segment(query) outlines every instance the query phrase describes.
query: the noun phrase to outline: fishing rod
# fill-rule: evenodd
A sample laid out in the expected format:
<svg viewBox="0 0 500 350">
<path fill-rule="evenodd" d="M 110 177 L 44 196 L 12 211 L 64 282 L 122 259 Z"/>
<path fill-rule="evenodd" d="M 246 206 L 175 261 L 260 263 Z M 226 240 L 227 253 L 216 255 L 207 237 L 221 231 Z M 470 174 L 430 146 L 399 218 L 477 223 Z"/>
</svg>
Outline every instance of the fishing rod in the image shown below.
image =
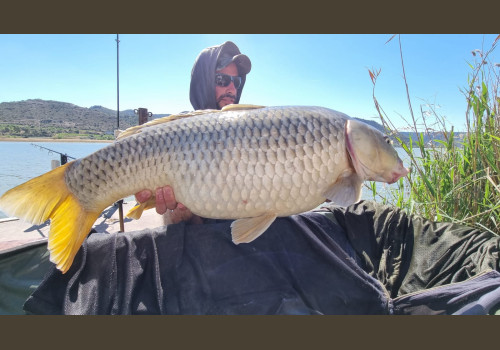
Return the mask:
<svg viewBox="0 0 500 350">
<path fill-rule="evenodd" d="M 119 130 L 119 45 L 120 41 L 119 38 L 119 34 L 116 35 L 117 55 L 117 130 Z M 119 199 L 116 203 L 118 206 L 119 211 L 120 231 L 118 232 L 124 232 L 124 227 L 123 206 L 123 199 Z"/>
<path fill-rule="evenodd" d="M 56 153 L 60 155 L 60 159 L 61 165 L 67 164 L 68 158 L 75 159 L 77 158 L 67 155 L 67 154 L 56 151 L 43 146 L 38 145 L 33 143 L 30 144 L 32 145 L 49 151 L 49 154 L 54 153 Z"/>
</svg>

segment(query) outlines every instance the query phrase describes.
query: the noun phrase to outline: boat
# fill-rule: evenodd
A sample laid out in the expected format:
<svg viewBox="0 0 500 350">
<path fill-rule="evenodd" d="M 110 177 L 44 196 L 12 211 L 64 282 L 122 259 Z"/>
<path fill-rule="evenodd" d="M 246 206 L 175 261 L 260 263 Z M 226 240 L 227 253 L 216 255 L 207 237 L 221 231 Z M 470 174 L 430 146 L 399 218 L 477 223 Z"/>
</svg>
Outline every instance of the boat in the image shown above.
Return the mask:
<svg viewBox="0 0 500 350">
<path fill-rule="evenodd" d="M 42 281 L 52 264 L 48 259 L 49 253 L 47 249 L 48 235 L 50 226 L 48 221 L 40 225 L 33 225 L 15 217 L 9 217 L 0 220 L 0 315 L 24 315 L 23 305 L 26 300 L 36 289 Z M 123 219 L 124 231 L 121 231 L 120 218 L 118 204 L 116 203 L 107 208 L 94 224 L 93 231 L 100 233 L 113 234 L 126 234 L 133 231 L 163 226 L 163 216 L 158 214 L 153 210 L 146 210 L 140 219 L 136 220 L 127 218 Z M 126 214 L 137 203 L 133 200 L 123 200 L 123 210 Z"/>
</svg>

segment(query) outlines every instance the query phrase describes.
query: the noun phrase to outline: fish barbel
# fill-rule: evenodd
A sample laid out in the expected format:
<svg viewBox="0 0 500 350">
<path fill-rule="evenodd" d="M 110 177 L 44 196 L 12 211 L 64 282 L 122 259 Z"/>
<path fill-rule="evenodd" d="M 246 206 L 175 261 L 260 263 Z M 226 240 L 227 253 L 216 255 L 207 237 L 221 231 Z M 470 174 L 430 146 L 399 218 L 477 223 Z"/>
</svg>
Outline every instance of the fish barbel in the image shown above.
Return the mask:
<svg viewBox="0 0 500 350">
<path fill-rule="evenodd" d="M 145 189 L 153 191 L 158 187 L 169 185 L 173 188 L 176 198 L 195 214 L 205 218 L 236 219 L 231 226 L 233 243 L 251 242 L 265 231 L 277 217 L 287 216 L 313 209 L 328 199 L 340 205 L 348 205 L 360 200 L 362 181 L 369 180 L 392 183 L 408 173 L 386 135 L 368 125 L 339 112 L 324 108 L 299 106 L 271 107 L 232 105 L 220 110 L 196 111 L 190 114 L 165 117 L 127 130 L 119 136 L 115 142 L 89 155 L 66 164 L 7 191 L 0 199 L 0 207 L 6 212 L 38 225 L 51 219 L 48 246 L 51 261 L 64 273 L 69 269 L 78 250 L 102 211 L 116 201 Z M 133 209 L 129 215 L 136 218 L 151 205 L 144 204 Z"/>
</svg>

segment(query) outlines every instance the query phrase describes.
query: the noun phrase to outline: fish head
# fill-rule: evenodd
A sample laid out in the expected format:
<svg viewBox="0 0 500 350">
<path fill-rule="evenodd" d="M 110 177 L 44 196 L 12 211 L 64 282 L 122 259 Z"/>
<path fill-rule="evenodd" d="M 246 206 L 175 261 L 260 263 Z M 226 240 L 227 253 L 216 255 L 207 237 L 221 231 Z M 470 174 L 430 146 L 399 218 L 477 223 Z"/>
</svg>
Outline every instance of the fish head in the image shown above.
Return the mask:
<svg viewBox="0 0 500 350">
<path fill-rule="evenodd" d="M 384 182 L 391 184 L 397 181 L 398 179 L 407 175 L 409 171 L 404 165 L 388 136 L 371 126 L 363 122 L 354 119 L 350 119 L 346 122 L 345 131 L 346 147 L 351 159 L 356 172 L 362 179 L 366 180 Z"/>
</svg>

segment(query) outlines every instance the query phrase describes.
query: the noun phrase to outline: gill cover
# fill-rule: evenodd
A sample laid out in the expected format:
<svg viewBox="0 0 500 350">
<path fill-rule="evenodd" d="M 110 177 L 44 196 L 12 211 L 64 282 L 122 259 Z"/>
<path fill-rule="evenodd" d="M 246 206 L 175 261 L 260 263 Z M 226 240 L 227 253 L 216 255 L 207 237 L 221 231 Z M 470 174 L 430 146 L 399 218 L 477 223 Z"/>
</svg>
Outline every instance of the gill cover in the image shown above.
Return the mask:
<svg viewBox="0 0 500 350">
<path fill-rule="evenodd" d="M 346 122 L 345 132 L 346 136 L 346 145 L 354 167 L 359 176 L 365 180 L 393 183 L 408 173 L 391 142 L 388 136 L 385 135 L 373 127 L 363 122 L 353 119 L 351 119 Z"/>
</svg>

